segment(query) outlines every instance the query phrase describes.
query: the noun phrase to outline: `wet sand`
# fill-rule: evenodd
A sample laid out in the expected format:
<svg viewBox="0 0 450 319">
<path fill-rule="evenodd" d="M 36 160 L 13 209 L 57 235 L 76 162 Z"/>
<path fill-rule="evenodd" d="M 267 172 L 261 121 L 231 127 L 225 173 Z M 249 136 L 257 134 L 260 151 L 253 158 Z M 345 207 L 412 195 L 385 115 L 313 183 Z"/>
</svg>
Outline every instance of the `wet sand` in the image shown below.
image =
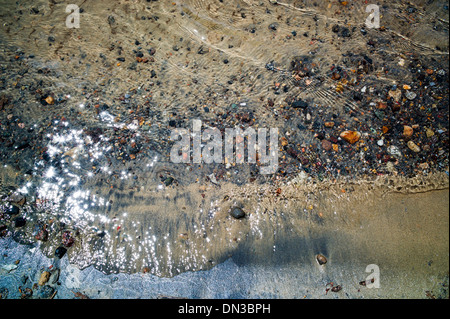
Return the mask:
<svg viewBox="0 0 450 319">
<path fill-rule="evenodd" d="M 344 214 L 334 214 L 324 217 L 325 223 L 311 227 L 311 220 L 306 219 L 288 224 L 292 229 L 279 224 L 273 238 L 254 238 L 248 235 L 234 247 L 224 262 L 207 271 L 186 272 L 172 278 L 160 278 L 148 273 L 105 275 L 90 267 L 80 271 L 69 263 L 65 256 L 61 261 L 47 258 L 34 248 L 32 254 L 27 247 L 11 249 L 16 246 L 7 239 L 2 239 L 2 250 L 8 254 L 2 257 L 2 265 L 14 264 L 14 260 L 21 259 L 18 268 L 8 273 L 3 269 L 0 284 L 9 288 L 9 297 L 18 299 L 21 295 L 14 288 L 24 274 L 29 278 L 28 284 L 38 280 L 42 269 L 54 265 L 61 269 L 57 298 L 73 298 L 73 291 L 78 291 L 92 298 L 157 298 L 163 296 L 191 298 L 308 298 L 448 298 L 448 253 L 449 249 L 448 230 L 448 189 L 407 195 L 403 194 L 390 194 L 385 196 L 383 202 L 354 205 Z M 372 264 L 378 265 L 380 273 L 380 288 L 370 288 L 360 285 L 370 274 L 365 268 Z M 319 253 L 327 256 L 327 264 L 319 265 L 314 257 Z M 338 292 L 327 291 L 331 283 L 342 286 L 342 290 Z M 248 225 L 240 225 L 238 233 L 244 233 Z"/>
<path fill-rule="evenodd" d="M 55 298 L 73 298 L 69 281 L 63 281 L 73 270 L 82 278 L 75 288 L 89 292 L 91 298 L 121 297 L 118 287 L 143 277 L 148 285 L 168 284 L 152 293 L 127 290 L 126 297 L 156 298 L 159 294 L 195 298 L 448 298 L 448 27 L 446 2 L 382 2 L 382 29 L 365 29 L 366 13 L 363 6 L 335 1 L 314 3 L 235 1 L 228 5 L 217 1 L 150 2 L 140 1 L 82 1 L 81 29 L 65 28 L 65 4 L 47 0 L 28 3 L 2 1 L 0 122 L 1 126 L 0 181 L 3 266 L 12 264 L 12 258 L 24 260 L 10 273 L 3 269 L 2 285 L 8 286 L 10 297 L 20 298 L 13 283 L 26 267 L 32 268 L 31 284 L 45 267 L 61 263 L 62 283 Z M 260 163 L 239 165 L 174 164 L 169 160 L 171 128 L 192 126 L 192 119 L 201 119 L 205 127 L 280 128 L 279 169 L 275 175 L 260 175 Z M 382 287 L 370 289 L 359 284 L 368 275 L 364 269 L 371 264 L 379 265 Z M 361 137 L 354 145 L 339 136 L 346 130 L 358 131 Z M 42 253 L 35 264 L 28 259 L 27 247 L 40 247 L 32 256 Z M 239 206 L 247 216 L 237 221 L 228 212 Z M 67 253 L 62 260 L 55 257 L 55 249 L 65 245 Z M 327 257 L 326 265 L 319 265 L 315 258 L 318 253 Z M 331 283 L 343 286 L 340 292 L 327 291 Z M 123 278 L 116 284 L 101 284 L 116 276 Z M 15 218 L 24 218 L 24 225 L 18 227 Z M 18 248 L 11 239 L 27 246 Z M 104 290 L 94 294 L 96 284 Z M 49 237 L 37 239 L 45 231 Z M 12 206 L 20 209 L 12 215 Z"/>
</svg>

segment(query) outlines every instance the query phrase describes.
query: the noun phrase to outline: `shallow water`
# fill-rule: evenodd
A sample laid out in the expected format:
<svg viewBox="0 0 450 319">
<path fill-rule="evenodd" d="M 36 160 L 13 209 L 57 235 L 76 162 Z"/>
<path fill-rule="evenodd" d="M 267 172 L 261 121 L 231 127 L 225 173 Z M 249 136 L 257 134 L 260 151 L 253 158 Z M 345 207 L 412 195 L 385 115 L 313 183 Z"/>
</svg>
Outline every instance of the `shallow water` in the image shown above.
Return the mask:
<svg viewBox="0 0 450 319">
<path fill-rule="evenodd" d="M 402 274 L 414 269 L 423 284 L 432 277 L 448 277 L 448 107 L 448 1 L 418 1 L 409 6 L 401 1 L 381 3 L 382 25 L 388 27 L 383 31 L 368 29 L 361 32 L 368 14 L 359 4 L 342 5 L 337 1 L 316 2 L 302 1 L 272 4 L 268 1 L 197 1 L 82 1 L 80 29 L 65 28 L 66 4 L 53 1 L 1 2 L 2 93 L 11 97 L 2 110 L 3 131 L 10 130 L 11 147 L 5 142 L 0 173 L 2 208 L 6 209 L 12 193 L 23 194 L 27 200 L 19 209 L 28 222 L 24 228 L 10 230 L 9 236 L 22 243 L 34 243 L 37 232 L 46 224 L 50 239 L 40 244 L 43 253 L 52 258 L 64 231 L 70 231 L 76 242 L 68 250 L 69 261 L 82 269 L 91 265 L 104 272 L 145 272 L 162 277 L 173 277 L 184 272 L 210 269 L 232 258 L 237 265 L 316 267 L 315 255 L 322 253 L 329 259 L 328 267 L 356 262 L 359 266 L 377 264 L 381 269 L 396 269 Z M 309 162 L 293 160 L 280 144 L 280 170 L 275 175 L 260 175 L 258 165 L 197 165 L 173 164 L 169 159 L 171 119 L 177 127 L 191 128 L 193 119 L 201 119 L 205 127 L 276 127 L 298 150 L 306 148 Z M 416 91 L 421 88 L 409 67 L 416 62 L 445 75 L 436 89 L 427 89 L 419 104 L 406 106 L 405 115 L 391 114 L 381 121 L 369 102 L 381 97 L 386 86 L 411 83 Z M 377 154 L 376 136 L 389 117 L 401 124 L 420 123 L 421 146 L 426 145 L 425 129 L 431 126 L 438 137 L 427 153 L 412 154 L 403 138 L 383 136 L 386 145 L 398 145 L 403 155 L 394 161 L 367 160 Z M 364 132 L 362 143 L 353 147 L 339 143 L 339 154 L 324 153 L 317 141 L 316 121 L 309 125 L 306 112 L 291 109 L 286 101 L 294 97 L 307 101 L 313 119 L 339 119 L 340 128 L 355 128 Z M 302 61 L 311 74 L 299 80 L 292 75 L 292 61 Z M 342 66 L 350 81 L 338 84 L 331 77 L 335 65 Z M 235 220 L 228 213 L 233 206 L 240 206 L 247 214 L 245 219 Z M 347 27 L 352 37 L 338 37 L 332 29 L 335 24 Z M 365 86 L 372 96 L 363 103 L 352 96 Z M 290 86 L 283 94 L 273 89 L 277 82 Z M 50 94 L 57 100 L 54 105 L 41 102 Z M 135 55 L 140 51 L 149 62 L 138 62 Z M 376 46 L 366 46 L 367 39 L 375 39 Z M 429 163 L 430 169 L 419 169 L 420 163 Z M 165 182 L 170 176 L 175 180 L 168 186 Z M 21 130 L 18 123 L 23 123 L 26 131 Z"/>
</svg>

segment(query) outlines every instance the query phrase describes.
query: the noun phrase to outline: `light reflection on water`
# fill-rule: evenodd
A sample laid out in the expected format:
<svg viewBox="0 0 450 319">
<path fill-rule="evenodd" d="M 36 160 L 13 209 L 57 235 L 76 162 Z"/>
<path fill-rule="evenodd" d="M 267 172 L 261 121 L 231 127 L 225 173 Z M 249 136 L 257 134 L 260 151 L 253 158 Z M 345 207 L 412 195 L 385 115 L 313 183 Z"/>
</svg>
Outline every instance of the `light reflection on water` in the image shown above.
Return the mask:
<svg viewBox="0 0 450 319">
<path fill-rule="evenodd" d="M 50 242 L 40 245 L 47 255 L 52 256 L 56 247 L 61 246 L 60 235 L 62 231 L 69 230 L 76 234 L 74 247 L 69 248 L 69 259 L 80 267 L 92 265 L 105 272 L 128 272 L 145 271 L 160 276 L 173 276 L 182 272 L 208 269 L 234 255 L 253 261 L 273 263 L 303 260 L 305 254 L 313 255 L 325 250 L 331 239 L 325 238 L 336 231 L 346 233 L 346 229 L 359 229 L 364 223 L 360 219 L 371 218 L 356 208 L 374 204 L 380 189 L 371 186 L 349 194 L 333 184 L 320 186 L 309 183 L 306 175 L 299 176 L 291 189 L 288 184 L 281 192 L 282 196 L 275 195 L 274 186 L 264 185 L 248 185 L 243 188 L 227 185 L 210 185 L 206 187 L 200 183 L 187 185 L 167 186 L 154 176 L 162 167 L 166 169 L 170 164 L 162 163 L 158 155 L 143 160 L 142 166 L 148 171 L 142 174 L 140 187 L 131 189 L 128 183 L 133 181 L 132 174 L 124 169 L 116 172 L 108 163 L 108 158 L 114 155 L 113 141 L 101 134 L 97 143 L 82 129 L 73 128 L 69 122 L 64 122 L 47 135 L 46 158 L 37 162 L 33 170 L 34 178 L 18 188 L 18 192 L 29 196 L 29 201 L 36 203 L 34 218 L 46 223 L 54 219 L 50 229 L 56 234 Z M 228 214 L 230 207 L 240 204 L 247 213 L 245 220 L 234 220 Z M 123 127 L 120 123 L 112 121 L 105 124 Z M 64 222 L 64 226 L 59 230 L 55 222 Z M 224 194 L 230 195 L 231 199 L 224 201 Z M 115 175 L 115 181 L 104 182 Z"/>
</svg>

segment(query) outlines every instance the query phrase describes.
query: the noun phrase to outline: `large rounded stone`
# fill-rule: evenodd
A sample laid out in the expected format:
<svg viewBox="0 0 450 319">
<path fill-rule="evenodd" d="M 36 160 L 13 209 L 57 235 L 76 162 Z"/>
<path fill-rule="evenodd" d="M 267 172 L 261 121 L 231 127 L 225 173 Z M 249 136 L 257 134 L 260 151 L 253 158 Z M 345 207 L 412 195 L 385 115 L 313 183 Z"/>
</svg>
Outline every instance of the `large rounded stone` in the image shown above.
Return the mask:
<svg viewBox="0 0 450 319">
<path fill-rule="evenodd" d="M 230 212 L 230 215 L 236 219 L 240 219 L 245 217 L 246 214 L 245 213 L 241 208 L 237 207 L 233 207 Z"/>
</svg>

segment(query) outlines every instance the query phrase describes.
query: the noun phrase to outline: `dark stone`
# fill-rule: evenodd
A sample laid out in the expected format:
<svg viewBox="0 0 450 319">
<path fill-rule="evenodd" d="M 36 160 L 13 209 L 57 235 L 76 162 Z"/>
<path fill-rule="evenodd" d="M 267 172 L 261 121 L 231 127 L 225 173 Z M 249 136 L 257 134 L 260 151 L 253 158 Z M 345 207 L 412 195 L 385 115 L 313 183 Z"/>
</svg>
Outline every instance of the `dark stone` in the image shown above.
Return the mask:
<svg viewBox="0 0 450 319">
<path fill-rule="evenodd" d="M 353 99 L 356 101 L 360 101 L 364 98 L 363 97 L 362 93 L 358 92 L 353 92 Z"/>
<path fill-rule="evenodd" d="M 25 226 L 26 222 L 26 219 L 22 217 L 18 217 L 14 219 L 14 225 L 16 228 Z"/>
<path fill-rule="evenodd" d="M 201 55 L 208 53 L 208 50 L 204 49 L 204 47 L 202 46 L 198 49 L 197 53 Z"/>
<path fill-rule="evenodd" d="M 125 58 L 121 57 L 117 58 L 117 60 L 121 62 L 125 62 Z"/>
<path fill-rule="evenodd" d="M 55 257 L 60 259 L 66 254 L 67 250 L 67 249 L 61 246 L 62 247 L 58 247 L 55 251 L 54 256 L 55 254 Z"/>
<path fill-rule="evenodd" d="M 173 177 L 170 177 L 166 178 L 164 182 L 165 186 L 169 186 L 173 183 L 174 179 Z"/>
<path fill-rule="evenodd" d="M 308 107 L 308 103 L 300 99 L 298 100 L 293 102 L 291 105 L 293 108 L 299 108 L 306 109 Z"/>
<path fill-rule="evenodd" d="M 276 31 L 277 29 L 278 24 L 277 23 L 274 23 L 270 24 L 268 28 L 271 30 Z"/>
<path fill-rule="evenodd" d="M 350 30 L 348 28 L 344 27 L 343 26 L 340 30 L 339 36 L 340 35 L 342 37 L 350 37 L 351 35 Z"/>
<path fill-rule="evenodd" d="M 5 214 L 10 215 L 17 215 L 19 212 L 20 211 L 18 207 L 13 205 L 14 206 L 12 206 L 5 211 Z"/>
<path fill-rule="evenodd" d="M 242 209 L 238 207 L 235 207 L 231 209 L 230 215 L 236 219 L 240 219 L 245 217 L 246 214 L 245 213 Z"/>
</svg>

